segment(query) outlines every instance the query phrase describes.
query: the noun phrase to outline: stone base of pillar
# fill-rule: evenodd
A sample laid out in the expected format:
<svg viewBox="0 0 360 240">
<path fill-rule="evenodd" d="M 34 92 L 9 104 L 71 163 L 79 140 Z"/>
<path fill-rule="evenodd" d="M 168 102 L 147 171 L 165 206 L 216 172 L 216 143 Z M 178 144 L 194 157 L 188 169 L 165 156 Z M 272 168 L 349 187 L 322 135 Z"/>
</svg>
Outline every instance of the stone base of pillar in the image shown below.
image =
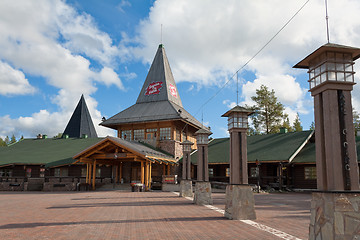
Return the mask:
<svg viewBox="0 0 360 240">
<path fill-rule="evenodd" d="M 178 196 L 183 197 L 193 197 L 193 193 L 192 182 L 191 180 L 181 180 L 180 185 L 180 195 Z"/>
<path fill-rule="evenodd" d="M 213 204 L 213 201 L 211 195 L 211 186 L 210 182 L 196 182 L 195 187 L 194 203 L 198 205 L 208 205 Z"/>
<path fill-rule="evenodd" d="M 309 239 L 317 239 L 321 240 L 330 239 L 360 239 L 360 192 L 312 192 L 311 210 L 311 214 L 309 230 Z"/>
<path fill-rule="evenodd" d="M 229 184 L 226 188 L 225 211 L 224 216 L 229 219 L 238 220 L 255 220 L 256 218 L 255 210 L 254 205 L 255 205 L 253 192 L 252 191 L 252 187 L 248 185 L 233 185 Z"/>
</svg>

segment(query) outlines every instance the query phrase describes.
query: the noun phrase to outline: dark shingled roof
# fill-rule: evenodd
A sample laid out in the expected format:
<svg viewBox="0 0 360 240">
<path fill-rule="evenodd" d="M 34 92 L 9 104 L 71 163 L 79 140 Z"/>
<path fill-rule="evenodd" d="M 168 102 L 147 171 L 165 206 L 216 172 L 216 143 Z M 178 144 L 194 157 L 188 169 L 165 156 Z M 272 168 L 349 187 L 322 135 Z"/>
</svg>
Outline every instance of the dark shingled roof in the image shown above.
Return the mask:
<svg viewBox="0 0 360 240">
<path fill-rule="evenodd" d="M 155 121 L 170 120 L 182 120 L 198 128 L 202 128 L 202 124 L 184 109 L 177 89 L 163 45 L 160 45 L 158 49 L 152 64 L 137 100 L 136 104 L 126 109 L 101 123 L 100 125 L 116 129 L 116 125 L 123 124 Z"/>
<path fill-rule="evenodd" d="M 301 163 L 305 164 L 310 163 L 312 164 L 316 162 L 316 155 L 315 144 L 314 142 L 310 142 L 306 144 L 306 145 L 293 160 L 292 163 L 297 163 L 301 164 Z M 360 137 L 356 137 L 356 141 L 357 155 L 358 162 L 360 162 Z"/>
<path fill-rule="evenodd" d="M 291 160 L 295 155 L 306 143 L 313 133 L 312 131 L 301 131 L 303 132 L 282 133 L 251 136 L 247 137 L 248 147 L 248 162 L 255 162 L 257 158 L 261 162 L 274 162 L 283 161 L 285 162 Z M 230 149 L 229 144 L 229 138 L 221 138 L 219 139 L 214 139 L 209 142 L 208 155 L 209 164 L 229 164 L 229 153 Z M 191 158 L 192 163 L 197 164 L 197 151 L 192 153 Z"/>
<path fill-rule="evenodd" d="M 11 165 L 11 164 L 20 165 L 43 165 L 52 163 L 57 162 L 56 166 L 70 164 L 74 162 L 72 158 L 75 154 L 92 145 L 100 141 L 103 138 L 72 138 L 64 139 L 51 138 L 47 139 L 25 139 L 17 143 L 5 148 L 0 151 L 0 166 Z"/>
<path fill-rule="evenodd" d="M 72 138 L 81 138 L 84 134 L 88 136 L 90 138 L 97 138 L 97 134 L 95 129 L 88 109 L 83 95 L 82 95 L 79 102 L 74 111 L 64 131 L 63 135 L 67 135 Z"/>
</svg>

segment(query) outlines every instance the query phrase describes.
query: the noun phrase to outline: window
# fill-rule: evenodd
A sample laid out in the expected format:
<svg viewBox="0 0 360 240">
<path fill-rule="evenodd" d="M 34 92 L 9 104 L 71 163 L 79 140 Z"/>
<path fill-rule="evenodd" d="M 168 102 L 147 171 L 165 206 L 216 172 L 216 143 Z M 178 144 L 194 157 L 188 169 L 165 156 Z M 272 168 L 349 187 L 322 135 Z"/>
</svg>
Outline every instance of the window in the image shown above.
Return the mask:
<svg viewBox="0 0 360 240">
<path fill-rule="evenodd" d="M 0 171 L 0 177 L 12 177 L 12 169 L 3 169 L 1 170 Z"/>
<path fill-rule="evenodd" d="M 226 168 L 226 172 L 225 176 L 228 177 L 230 176 L 230 168 Z"/>
<path fill-rule="evenodd" d="M 176 130 L 176 140 L 179 141 L 180 141 L 180 132 L 177 128 Z"/>
<path fill-rule="evenodd" d="M 40 168 L 40 176 L 41 178 L 45 177 L 45 168 Z"/>
<path fill-rule="evenodd" d="M 209 170 L 209 177 L 213 177 L 214 175 L 214 169 L 212 168 L 207 169 Z"/>
<path fill-rule="evenodd" d="M 100 168 L 96 168 L 96 177 L 101 177 L 101 169 Z"/>
<path fill-rule="evenodd" d="M 146 129 L 146 132 L 157 132 L 157 129 L 155 128 L 151 128 L 153 129 Z"/>
<path fill-rule="evenodd" d="M 160 140 L 167 140 L 171 139 L 171 128 L 160 128 Z"/>
<path fill-rule="evenodd" d="M 305 167 L 304 170 L 304 175 L 306 180 L 315 180 L 316 178 L 316 167 Z"/>
<path fill-rule="evenodd" d="M 144 138 L 144 129 L 138 129 L 134 130 L 134 140 L 143 140 Z"/>
<path fill-rule="evenodd" d="M 121 134 L 122 132 L 122 134 L 121 138 L 125 140 L 131 140 L 132 139 L 131 136 L 131 130 L 122 130 Z"/>
<path fill-rule="evenodd" d="M 66 168 L 55 168 L 54 172 L 54 176 L 57 177 L 67 177 L 68 175 L 68 169 Z"/>
</svg>

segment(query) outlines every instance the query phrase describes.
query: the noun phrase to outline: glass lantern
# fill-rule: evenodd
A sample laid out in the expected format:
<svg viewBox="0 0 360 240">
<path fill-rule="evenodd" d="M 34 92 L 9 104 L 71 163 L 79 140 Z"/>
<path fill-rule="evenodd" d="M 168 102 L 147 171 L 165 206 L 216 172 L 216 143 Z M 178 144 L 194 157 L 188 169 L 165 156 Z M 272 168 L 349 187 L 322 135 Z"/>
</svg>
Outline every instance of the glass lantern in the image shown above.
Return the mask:
<svg viewBox="0 0 360 240">
<path fill-rule="evenodd" d="M 194 143 L 191 142 L 187 140 L 186 140 L 180 144 L 183 146 L 183 152 L 191 152 L 191 147 Z"/>
<path fill-rule="evenodd" d="M 343 53 L 330 51 L 326 51 L 321 54 L 309 62 L 309 84 L 311 89 L 327 81 L 338 82 L 345 82 L 354 83 L 354 74 L 353 67 L 354 63 L 352 57 L 350 53 Z"/>
<path fill-rule="evenodd" d="M 253 114 L 253 112 L 243 107 L 237 106 L 235 106 L 235 107 L 224 114 L 223 113 L 222 117 L 228 117 L 228 130 L 235 128 L 243 129 L 247 129 L 248 127 L 248 116 L 252 114 Z"/>
<path fill-rule="evenodd" d="M 206 129 L 201 129 L 196 132 L 195 132 L 197 143 L 197 144 L 201 144 L 204 145 L 208 144 L 209 140 L 208 138 L 212 133 L 212 132 Z"/>
</svg>

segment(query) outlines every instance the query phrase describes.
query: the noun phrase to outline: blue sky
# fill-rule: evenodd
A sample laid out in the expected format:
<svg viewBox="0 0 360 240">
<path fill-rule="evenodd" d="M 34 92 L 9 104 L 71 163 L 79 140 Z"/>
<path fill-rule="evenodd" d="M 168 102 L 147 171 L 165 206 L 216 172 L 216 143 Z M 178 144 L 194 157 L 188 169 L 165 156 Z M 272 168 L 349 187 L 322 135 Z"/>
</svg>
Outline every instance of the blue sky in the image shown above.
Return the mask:
<svg viewBox="0 0 360 240">
<path fill-rule="evenodd" d="M 262 0 L 257 1 L 173 0 L 127 0 L 70 0 L 19 1 L 2 0 L 0 7 L 0 136 L 35 137 L 39 132 L 53 136 L 63 131 L 81 95 L 84 94 L 99 135 L 115 135 L 114 131 L 98 126 L 103 116 L 110 117 L 135 103 L 162 36 L 162 39 L 184 107 L 199 120 L 212 127 L 213 137 L 227 137 L 226 119 L 219 117 L 236 103 L 236 81 L 232 81 L 208 103 L 203 106 L 236 71 L 241 67 L 294 15 L 306 1 Z M 293 69 L 292 66 L 326 42 L 325 8 L 323 0 L 310 0 L 284 30 L 253 60 L 239 74 L 240 104 L 251 104 L 251 98 L 262 83 L 275 90 L 278 99 L 285 105 L 291 123 L 298 112 L 304 129 L 308 129 L 313 119 L 313 102 L 308 90 L 306 70 Z M 359 47 L 360 37 L 360 2 L 353 0 L 334 1 L 329 1 L 330 40 L 335 43 Z M 356 85 L 353 92 L 353 106 L 360 111 L 360 87 Z M 354 69 L 359 72 L 358 62 Z"/>
</svg>

